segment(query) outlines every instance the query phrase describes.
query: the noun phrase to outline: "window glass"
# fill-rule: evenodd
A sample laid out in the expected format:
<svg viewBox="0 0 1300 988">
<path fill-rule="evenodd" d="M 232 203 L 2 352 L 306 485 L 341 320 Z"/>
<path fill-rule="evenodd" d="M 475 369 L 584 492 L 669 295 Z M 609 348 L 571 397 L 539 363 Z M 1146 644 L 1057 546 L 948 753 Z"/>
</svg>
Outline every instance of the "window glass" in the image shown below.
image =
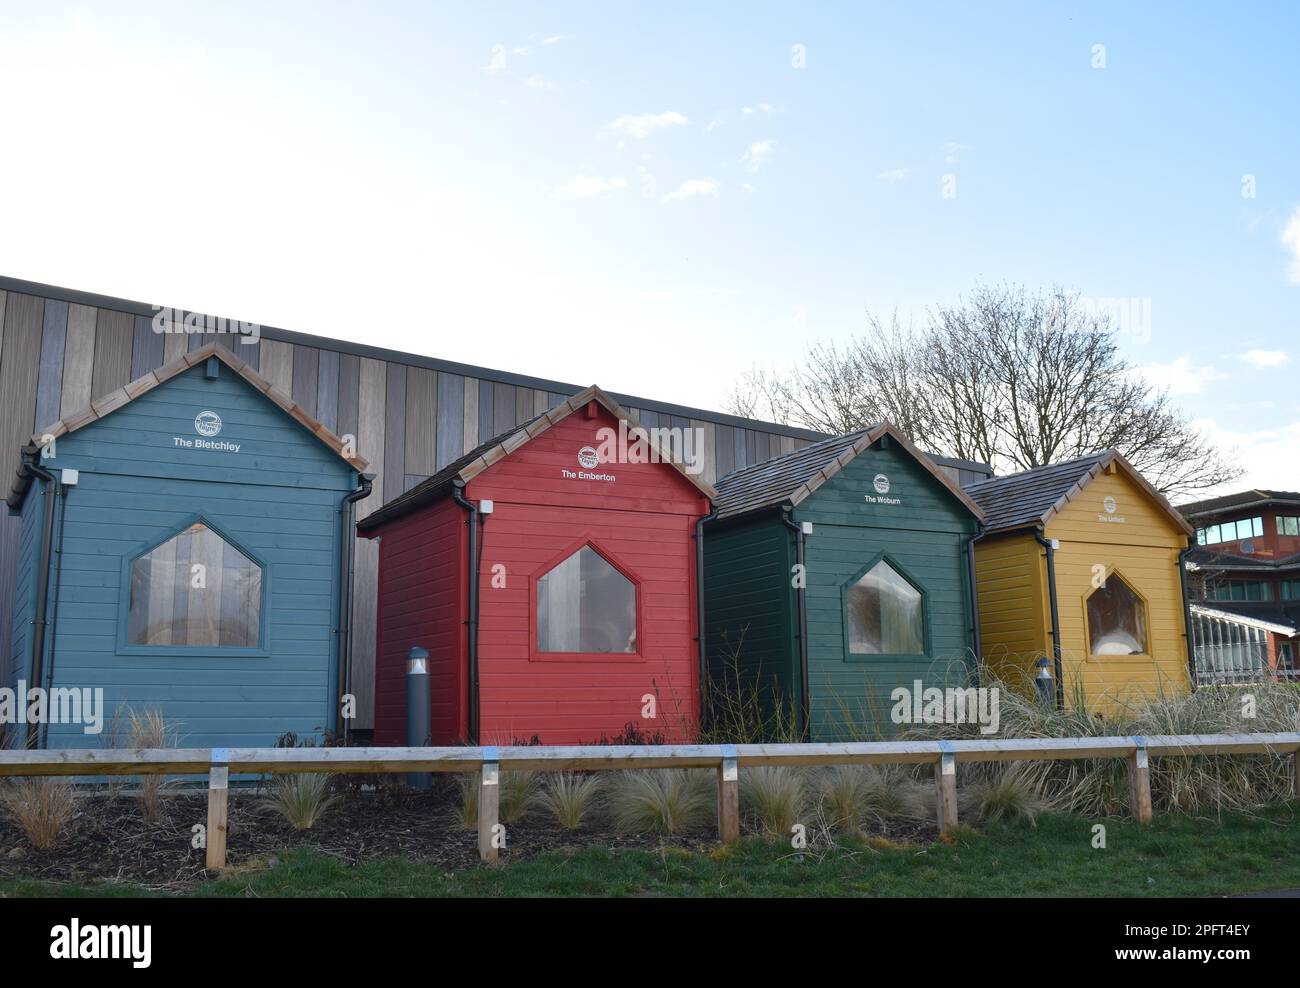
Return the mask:
<svg viewBox="0 0 1300 988">
<path fill-rule="evenodd" d="M 138 645 L 232 647 L 258 647 L 262 598 L 262 569 L 210 528 L 198 522 L 132 562 L 128 619 L 128 643 Z"/>
<path fill-rule="evenodd" d="M 538 650 L 544 652 L 633 653 L 636 649 L 636 586 L 590 546 L 584 546 L 541 577 L 537 585 L 537 610 Z"/>
<path fill-rule="evenodd" d="M 1141 600 L 1120 577 L 1111 575 L 1104 586 L 1093 592 L 1087 601 L 1087 613 L 1092 655 L 1121 655 L 1144 654 L 1146 650 L 1146 627 L 1145 610 Z"/>
<path fill-rule="evenodd" d="M 883 559 L 875 565 L 849 589 L 847 596 L 849 652 L 855 654 L 919 655 L 923 653 L 922 594 Z"/>
</svg>

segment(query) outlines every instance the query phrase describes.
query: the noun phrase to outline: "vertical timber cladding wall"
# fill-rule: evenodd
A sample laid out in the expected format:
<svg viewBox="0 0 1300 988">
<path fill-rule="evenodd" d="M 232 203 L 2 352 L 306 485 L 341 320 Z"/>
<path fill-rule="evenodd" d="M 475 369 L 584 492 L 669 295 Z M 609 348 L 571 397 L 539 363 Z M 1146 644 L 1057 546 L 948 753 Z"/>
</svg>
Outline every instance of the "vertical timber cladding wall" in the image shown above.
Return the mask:
<svg viewBox="0 0 1300 988">
<path fill-rule="evenodd" d="M 104 689 L 106 724 L 130 710 L 160 709 L 184 745 L 269 745 L 285 730 L 309 737 L 333 726 L 340 541 L 339 506 L 356 482 L 354 468 L 231 367 L 201 355 L 198 363 L 129 400 L 119 387 L 114 409 L 58 438 L 54 454 L 42 457 L 46 469 L 76 468 L 80 479 L 61 502 L 62 551 L 44 667 L 53 687 Z M 240 579 L 249 559 L 258 567 L 256 626 L 227 623 L 249 613 L 246 604 L 221 592 L 225 580 Z M 136 562 L 143 559 L 144 570 L 159 578 L 138 638 L 127 629 L 128 606 L 136 589 Z M 85 747 L 88 742 L 79 724 L 50 725 L 49 747 Z M 219 440 L 206 447 L 195 441 L 198 413 L 219 415 Z M 222 541 L 176 539 L 200 521 Z M 220 643 L 194 643 L 194 634 L 220 628 Z M 204 561 L 203 594 L 196 591 L 190 565 Z M 187 555 L 201 544 L 206 560 Z M 26 498 L 40 498 L 40 487 L 33 484 Z M 172 621 L 184 606 L 184 621 Z"/>
<path fill-rule="evenodd" d="M 1189 540 L 1167 513 L 1126 475 L 1113 465 L 1090 481 L 1084 490 L 1046 524 L 1044 536 L 1061 541 L 1055 559 L 1067 699 L 1074 695 L 1075 681 L 1099 708 L 1106 709 L 1143 697 L 1186 693 L 1190 682 L 1178 556 Z M 1146 612 L 1147 651 L 1141 655 L 1093 655 L 1089 646 L 1086 605 L 1097 578 L 1111 579 L 1117 575 L 1143 599 Z"/>
<path fill-rule="evenodd" d="M 0 290 L 0 460 L 7 462 L 37 426 L 82 408 L 112 390 L 212 341 L 228 348 L 258 372 L 334 432 L 355 438 L 356 454 L 372 462 L 377 492 L 357 506 L 358 519 L 487 439 L 566 399 L 581 387 L 539 382 L 522 376 L 454 365 L 454 372 L 427 366 L 431 359 L 384 350 L 367 357 L 350 344 L 266 328 L 257 341 L 217 333 L 153 332 L 153 306 L 22 283 L 25 290 L 14 290 L 12 278 Z M 652 426 L 688 425 L 704 434 L 704 481 L 711 482 L 724 473 L 808 443 L 808 435 L 783 434 L 780 428 L 702 412 L 687 418 L 648 408 L 635 399 L 625 404 L 633 416 Z M 357 545 L 352 683 L 358 702 L 354 726 L 365 729 L 373 725 L 374 613 L 377 554 L 363 539 Z M 18 520 L 0 512 L 0 642 L 10 642 Z M 8 648 L 0 652 L 0 667 L 9 661 Z"/>
<path fill-rule="evenodd" d="M 812 521 L 814 530 L 806 542 L 809 651 L 810 736 L 818 740 L 865 738 L 893 733 L 890 692 L 900 686 L 911 689 L 918 678 L 926 687 L 965 684 L 973 665 L 970 593 L 964 541 L 979 530 L 976 515 L 904 449 L 892 441 L 887 448 L 872 447 L 858 456 L 793 510 L 795 522 Z M 845 604 L 846 587 L 882 558 L 922 594 L 923 654 L 916 656 L 853 654 L 848 647 Z M 886 492 L 881 492 L 881 477 L 887 478 Z"/>
</svg>

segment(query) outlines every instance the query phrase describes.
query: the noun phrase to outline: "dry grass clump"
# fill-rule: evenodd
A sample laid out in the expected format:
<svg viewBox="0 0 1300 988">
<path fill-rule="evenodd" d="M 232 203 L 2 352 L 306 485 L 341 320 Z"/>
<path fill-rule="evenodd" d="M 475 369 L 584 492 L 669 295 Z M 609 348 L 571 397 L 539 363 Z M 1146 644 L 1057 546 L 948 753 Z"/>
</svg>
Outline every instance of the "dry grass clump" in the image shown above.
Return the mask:
<svg viewBox="0 0 1300 988">
<path fill-rule="evenodd" d="M 706 822 L 716 810 L 716 788 L 712 771 L 696 769 L 662 769 L 658 770 L 629 770 L 619 772 L 609 789 L 608 803 L 613 823 L 619 830 L 630 833 L 647 832 L 673 834 Z"/>
<path fill-rule="evenodd" d="M 297 830 L 310 830 L 338 801 L 338 797 L 331 793 L 332 776 L 325 773 L 297 773 L 276 775 L 272 780 L 263 804 L 283 817 Z"/>
<path fill-rule="evenodd" d="M 501 822 L 512 823 L 522 820 L 530 813 L 541 806 L 542 784 L 535 772 L 499 772 L 498 817 Z M 456 775 L 457 796 L 456 817 L 460 825 L 468 829 L 477 829 L 480 775 L 476 773 Z"/>
<path fill-rule="evenodd" d="M 575 829 L 590 815 L 598 802 L 602 786 L 600 778 L 596 775 L 572 772 L 552 773 L 544 779 L 539 797 L 539 805 L 550 813 L 560 827 L 570 830 Z"/>
<path fill-rule="evenodd" d="M 740 774 L 739 783 L 740 805 L 747 816 L 765 835 L 779 839 L 789 839 L 807 806 L 804 774 L 796 769 L 780 766 L 767 766 L 744 769 Z"/>
<path fill-rule="evenodd" d="M 163 748 L 175 746 L 179 731 L 168 722 L 160 708 L 149 708 L 142 711 L 128 710 L 129 727 L 128 732 L 130 746 L 134 748 Z M 159 774 L 141 776 L 139 798 L 142 815 L 146 825 L 156 825 L 163 820 L 162 794 L 169 783 Z"/>
<path fill-rule="evenodd" d="M 0 805 L 21 828 L 32 847 L 38 850 L 45 850 L 57 844 L 67 825 L 75 815 L 76 811 L 73 787 L 67 780 L 54 777 L 21 778 L 0 788 Z"/>
</svg>

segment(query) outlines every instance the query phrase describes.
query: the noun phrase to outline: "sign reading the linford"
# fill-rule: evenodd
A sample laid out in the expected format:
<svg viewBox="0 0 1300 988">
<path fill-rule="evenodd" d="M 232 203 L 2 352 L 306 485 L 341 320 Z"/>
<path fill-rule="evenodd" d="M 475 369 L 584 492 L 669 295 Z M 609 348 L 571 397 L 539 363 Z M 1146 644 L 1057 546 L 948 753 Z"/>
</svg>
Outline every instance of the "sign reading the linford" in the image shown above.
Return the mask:
<svg viewBox="0 0 1300 988">
<path fill-rule="evenodd" d="M 891 488 L 889 477 L 881 472 L 874 476 L 872 483 L 876 494 L 864 494 L 864 500 L 869 504 L 892 505 L 901 505 L 901 499 L 887 496 Z"/>
<path fill-rule="evenodd" d="M 202 410 L 194 418 L 194 429 L 200 438 L 193 439 L 177 436 L 173 438 L 174 447 L 181 448 L 236 453 L 240 451 L 241 445 L 224 440 L 215 440 L 222 430 L 223 422 L 218 413 L 211 410 Z"/>
<path fill-rule="evenodd" d="M 1098 514 L 1098 521 L 1106 523 L 1116 523 L 1121 524 L 1125 523 L 1125 517 L 1115 515 L 1117 508 L 1117 502 L 1114 496 L 1108 495 L 1104 497 L 1102 504 L 1105 514 Z"/>
</svg>

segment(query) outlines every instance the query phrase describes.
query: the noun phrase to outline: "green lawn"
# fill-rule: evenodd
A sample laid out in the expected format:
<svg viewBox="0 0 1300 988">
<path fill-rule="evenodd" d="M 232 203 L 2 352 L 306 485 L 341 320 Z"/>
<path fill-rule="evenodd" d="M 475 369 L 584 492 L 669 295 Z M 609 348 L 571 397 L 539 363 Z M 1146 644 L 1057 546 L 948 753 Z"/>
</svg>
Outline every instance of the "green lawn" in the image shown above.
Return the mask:
<svg viewBox="0 0 1300 988">
<path fill-rule="evenodd" d="M 1022 825 L 994 825 L 981 833 L 962 831 L 952 845 L 876 849 L 851 841 L 822 854 L 801 853 L 753 838 L 709 855 L 678 850 L 613 852 L 596 846 L 576 853 L 549 853 L 506 866 L 449 873 L 429 865 L 395 859 L 370 861 L 352 869 L 324 856 L 300 852 L 287 854 L 274 869 L 246 872 L 204 884 L 191 894 L 203 896 L 707 896 L 1199 896 L 1300 886 L 1300 806 L 1292 805 L 1249 814 L 1230 814 L 1215 820 L 1162 815 L 1146 829 L 1126 819 L 1105 819 L 1107 848 L 1093 849 L 1091 822 L 1070 815 L 1043 816 L 1035 830 Z M 82 888 L 23 881 L 2 881 L 0 895 L 133 895 L 141 891 L 123 885 Z"/>
</svg>

